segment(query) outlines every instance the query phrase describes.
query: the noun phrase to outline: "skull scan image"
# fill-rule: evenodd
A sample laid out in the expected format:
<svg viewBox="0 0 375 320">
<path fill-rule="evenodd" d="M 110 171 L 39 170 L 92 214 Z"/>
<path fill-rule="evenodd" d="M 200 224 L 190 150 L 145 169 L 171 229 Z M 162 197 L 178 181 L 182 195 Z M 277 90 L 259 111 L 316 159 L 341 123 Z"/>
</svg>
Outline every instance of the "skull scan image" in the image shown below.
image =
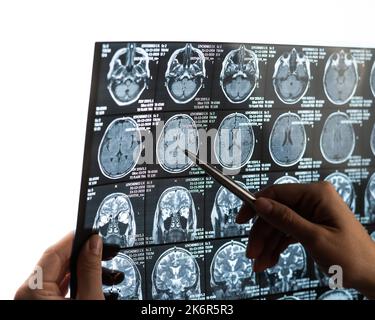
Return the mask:
<svg viewBox="0 0 375 320">
<path fill-rule="evenodd" d="M 245 244 L 235 241 L 231 241 L 221 246 L 216 252 L 211 263 L 210 270 L 210 283 L 215 295 L 216 299 L 237 299 L 246 297 L 245 287 L 250 283 L 252 275 L 252 260 L 248 259 L 245 254 L 246 250 Z"/>
<path fill-rule="evenodd" d="M 120 106 L 124 106 L 129 105 L 138 100 L 144 90 L 147 86 L 150 79 L 149 60 L 148 54 L 144 49 L 137 47 L 134 43 L 130 43 L 126 48 L 119 49 L 114 55 L 110 63 L 109 71 L 107 75 L 108 85 L 108 89 L 113 100 Z"/>
<path fill-rule="evenodd" d="M 297 114 L 289 112 L 281 115 L 277 118 L 270 133 L 269 142 L 269 152 L 274 162 L 281 166 L 292 166 L 299 162 L 305 152 L 307 139 L 305 129 L 301 119 Z"/>
<path fill-rule="evenodd" d="M 185 47 L 177 50 L 172 54 L 168 62 L 168 66 L 165 75 L 165 85 L 170 96 L 175 103 L 182 104 L 189 102 L 195 97 L 201 88 L 206 75 L 205 62 L 205 57 L 202 51 L 192 46 L 189 42 Z"/>
<path fill-rule="evenodd" d="M 348 290 L 342 289 L 332 289 L 334 290 L 330 290 L 322 294 L 318 299 L 319 300 L 354 300 L 353 296 L 352 295 Z"/>
<path fill-rule="evenodd" d="M 372 67 L 370 75 L 370 87 L 373 95 L 375 96 L 375 61 L 372 66 Z"/>
<path fill-rule="evenodd" d="M 223 62 L 220 77 L 220 84 L 224 94 L 231 103 L 241 103 L 245 101 L 250 97 L 256 86 L 259 76 L 258 58 L 253 51 L 246 49 L 244 45 L 242 45 L 237 49 L 233 50 L 228 53 Z"/>
<path fill-rule="evenodd" d="M 299 53 L 294 47 L 290 52 L 286 52 L 281 55 L 275 64 L 275 67 L 273 77 L 273 84 L 275 92 L 281 101 L 287 104 L 293 104 L 299 101 L 306 93 L 308 89 L 311 76 L 310 71 L 310 63 L 308 57 L 301 51 Z"/>
<path fill-rule="evenodd" d="M 275 184 L 288 184 L 295 183 L 299 184 L 301 182 L 296 178 L 292 176 L 286 175 L 284 176 L 283 176 L 277 179 L 274 183 Z"/>
<path fill-rule="evenodd" d="M 335 188 L 338 193 L 348 206 L 351 210 L 353 212 L 355 211 L 356 205 L 356 196 L 353 184 L 349 177 L 348 176 L 344 174 L 339 172 L 335 172 L 326 177 L 324 180 L 330 182 Z"/>
<path fill-rule="evenodd" d="M 93 229 L 98 231 L 100 236 L 103 238 L 103 242 L 106 244 L 116 245 L 122 247 L 130 247 L 134 245 L 136 232 L 135 216 L 132 205 L 128 196 L 123 193 L 114 193 L 105 197 L 98 209 L 94 222 Z"/>
<path fill-rule="evenodd" d="M 323 79 L 323 84 L 325 93 L 328 98 L 333 104 L 340 105 L 347 103 L 353 96 L 356 90 L 359 78 L 356 60 L 354 58 L 351 54 L 341 50 L 342 51 L 333 53 L 328 59 L 325 67 Z"/>
<path fill-rule="evenodd" d="M 240 113 L 232 113 L 225 117 L 220 124 L 214 140 L 214 150 L 217 161 L 218 160 L 219 164 L 228 169 L 238 169 L 247 164 L 253 154 L 255 143 L 255 138 L 253 129 L 249 119 L 244 115 Z"/>
<path fill-rule="evenodd" d="M 177 114 L 167 120 L 158 139 L 156 149 L 158 161 L 162 168 L 169 173 L 179 173 L 188 169 L 193 163 L 184 153 L 186 149 L 195 154 L 197 154 L 199 145 L 199 138 L 196 124 L 190 116 L 183 114 Z"/>
<path fill-rule="evenodd" d="M 111 179 L 116 179 L 121 178 L 130 173 L 137 163 L 142 150 L 141 134 L 137 123 L 131 117 L 127 117 L 116 119 L 110 123 L 104 134 L 99 146 L 98 155 L 98 161 L 100 169 L 104 176 Z"/>
<path fill-rule="evenodd" d="M 333 164 L 337 164 L 342 163 L 348 160 L 352 154 L 354 150 L 355 146 L 355 132 L 352 124 L 347 114 L 342 112 L 334 112 L 328 116 L 325 122 L 321 133 L 320 140 L 320 146 L 321 152 L 324 158 L 329 162 Z"/>
<path fill-rule="evenodd" d="M 265 270 L 270 282 L 271 293 L 284 292 L 300 289 L 296 280 L 302 278 L 306 275 L 307 269 L 307 262 L 305 250 L 301 244 L 291 244 L 285 251 L 281 253 L 278 263 L 274 266 Z"/>
<path fill-rule="evenodd" d="M 160 255 L 154 266 L 152 273 L 152 297 L 156 300 L 190 300 L 197 299 L 201 295 L 200 282 L 200 271 L 198 263 L 192 254 L 184 248 L 175 247 L 167 250 Z"/>
<path fill-rule="evenodd" d="M 156 244 L 170 243 L 194 240 L 195 238 L 197 223 L 196 211 L 194 202 L 190 192 L 186 188 L 179 186 L 175 186 L 167 189 L 163 192 L 158 201 L 154 217 L 153 230 L 153 242 Z"/>
<path fill-rule="evenodd" d="M 370 146 L 373 154 L 375 155 L 375 124 L 374 124 L 371 132 L 370 141 Z"/>
<path fill-rule="evenodd" d="M 113 272 L 120 272 L 124 274 L 123 280 L 119 283 L 113 284 L 111 285 L 107 283 L 103 285 L 103 292 L 105 296 L 111 299 L 122 300 L 142 300 L 141 280 L 141 276 L 138 268 L 135 264 L 133 260 L 127 255 L 120 252 L 113 259 L 106 261 L 102 261 L 102 267 L 107 269 Z"/>
<path fill-rule="evenodd" d="M 368 182 L 365 190 L 364 203 L 364 210 L 365 216 L 368 220 L 370 224 L 371 223 L 375 222 L 375 172 L 370 178 Z"/>
</svg>

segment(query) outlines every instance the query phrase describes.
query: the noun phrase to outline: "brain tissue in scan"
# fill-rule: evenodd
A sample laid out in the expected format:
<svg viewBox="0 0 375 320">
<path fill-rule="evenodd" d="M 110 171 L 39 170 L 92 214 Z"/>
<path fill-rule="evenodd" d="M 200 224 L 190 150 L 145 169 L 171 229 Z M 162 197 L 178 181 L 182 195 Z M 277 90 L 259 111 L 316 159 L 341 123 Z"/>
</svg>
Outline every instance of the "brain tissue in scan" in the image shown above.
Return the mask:
<svg viewBox="0 0 375 320">
<path fill-rule="evenodd" d="M 200 271 L 198 263 L 191 253 L 185 249 L 176 247 L 167 250 L 160 255 L 154 266 L 152 273 L 152 297 L 156 300 L 193 300 L 199 298 L 201 294 L 200 283 Z"/>
<path fill-rule="evenodd" d="M 156 244 L 169 243 L 194 240 L 196 231 L 197 221 L 195 205 L 190 192 L 186 188 L 179 186 L 175 186 L 167 189 L 162 193 L 158 201 L 154 217 L 153 230 L 153 242 Z"/>
<path fill-rule="evenodd" d="M 277 118 L 270 133 L 269 142 L 269 152 L 274 162 L 281 166 L 291 166 L 299 162 L 303 156 L 306 148 L 306 143 L 307 139 L 305 129 L 301 119 L 297 114 L 289 112 L 281 115 Z"/>
<path fill-rule="evenodd" d="M 107 300 L 142 300 L 141 279 L 140 273 L 138 268 L 130 257 L 123 253 L 118 253 L 113 259 L 102 262 L 102 267 L 107 271 L 103 277 L 103 292 Z M 121 278 L 117 277 L 118 273 L 122 274 Z"/>
<path fill-rule="evenodd" d="M 275 184 L 287 184 L 296 183 L 300 183 L 300 181 L 296 178 L 288 175 L 284 175 L 286 176 L 283 176 L 277 179 L 274 183 Z"/>
<path fill-rule="evenodd" d="M 339 172 L 334 172 L 326 177 L 324 180 L 330 182 L 335 188 L 338 193 L 348 206 L 351 210 L 353 212 L 355 211 L 356 205 L 356 196 L 353 184 L 350 179 L 347 175 Z"/>
<path fill-rule="evenodd" d="M 183 114 L 177 114 L 168 119 L 164 126 L 157 142 L 157 146 L 156 146 L 158 161 L 162 168 L 169 173 L 179 173 L 188 169 L 193 163 L 185 154 L 184 151 L 186 149 L 195 154 L 197 154 L 199 145 L 199 138 L 196 124 L 190 116 Z"/>
<path fill-rule="evenodd" d="M 371 90 L 373 95 L 375 96 L 375 61 L 372 66 L 372 67 L 370 75 L 370 84 Z"/>
<path fill-rule="evenodd" d="M 365 190 L 364 203 L 364 208 L 365 216 L 371 224 L 375 222 L 375 173 L 373 174 L 372 174 L 368 182 Z"/>
<path fill-rule="evenodd" d="M 206 75 L 205 64 L 205 58 L 202 51 L 192 46 L 189 42 L 185 47 L 177 50 L 170 57 L 165 75 L 165 85 L 170 96 L 175 103 L 182 104 L 189 102 L 195 97 L 201 88 Z"/>
<path fill-rule="evenodd" d="M 322 294 L 318 299 L 319 300 L 354 300 L 354 299 L 352 295 L 348 290 L 342 289 L 333 289 L 335 290 L 330 290 Z"/>
<path fill-rule="evenodd" d="M 302 52 L 298 52 L 294 47 L 290 52 L 286 52 L 281 55 L 276 62 L 273 77 L 273 83 L 274 89 L 279 99 L 286 104 L 293 104 L 299 101 L 306 93 L 308 89 L 311 76 L 310 71 L 310 63 L 308 57 Z"/>
<path fill-rule="evenodd" d="M 125 193 L 114 193 L 105 197 L 101 203 L 96 214 L 93 227 L 94 229 L 99 231 L 99 235 L 102 237 L 105 244 L 110 244 L 122 247 L 130 247 L 134 245 L 136 232 L 135 218 L 133 208 L 129 198 Z"/>
<path fill-rule="evenodd" d="M 253 129 L 249 119 L 244 115 L 240 113 L 232 113 L 224 118 L 219 126 L 214 142 L 214 150 L 216 158 L 222 167 L 229 169 L 238 169 L 247 164 L 251 157 L 255 146 L 255 138 Z"/>
<path fill-rule="evenodd" d="M 235 241 L 231 241 L 221 246 L 216 252 L 210 266 L 210 283 L 215 295 L 216 299 L 238 299 L 246 297 L 246 285 L 249 285 L 252 275 L 252 260 L 248 259 L 245 254 L 246 250 L 246 246 L 242 243 Z"/>
<path fill-rule="evenodd" d="M 333 164 L 337 164 L 342 163 L 348 160 L 352 154 L 355 147 L 355 132 L 353 127 L 347 114 L 340 112 L 336 112 L 329 115 L 326 120 L 323 127 L 320 138 L 320 146 L 321 152 L 324 158 L 329 162 Z"/>
<path fill-rule="evenodd" d="M 116 119 L 110 123 L 104 134 L 99 146 L 98 155 L 98 161 L 100 169 L 104 176 L 111 179 L 116 179 L 121 178 L 130 173 L 137 163 L 142 150 L 141 134 L 137 123 L 132 119 L 128 117 Z"/>
<path fill-rule="evenodd" d="M 224 94 L 231 103 L 241 103 L 245 101 L 250 97 L 256 86 L 259 76 L 258 60 L 256 55 L 253 51 L 246 49 L 244 45 L 242 45 L 237 49 L 233 50 L 228 53 L 223 62 L 220 77 L 220 84 Z"/>
<path fill-rule="evenodd" d="M 325 93 L 328 98 L 333 104 L 340 105 L 347 103 L 351 99 L 355 92 L 359 78 L 357 68 L 357 64 L 354 58 L 351 54 L 341 50 L 342 51 L 333 53 L 328 59 L 325 67 L 323 79 L 323 84 Z"/>
<path fill-rule="evenodd" d="M 107 87 L 113 100 L 120 106 L 124 106 L 129 105 L 137 101 L 147 86 L 150 79 L 149 60 L 148 54 L 144 49 L 137 47 L 134 43 L 130 43 L 126 48 L 119 49 L 114 55 L 110 63 L 109 71 L 107 75 L 108 87 Z"/>
</svg>

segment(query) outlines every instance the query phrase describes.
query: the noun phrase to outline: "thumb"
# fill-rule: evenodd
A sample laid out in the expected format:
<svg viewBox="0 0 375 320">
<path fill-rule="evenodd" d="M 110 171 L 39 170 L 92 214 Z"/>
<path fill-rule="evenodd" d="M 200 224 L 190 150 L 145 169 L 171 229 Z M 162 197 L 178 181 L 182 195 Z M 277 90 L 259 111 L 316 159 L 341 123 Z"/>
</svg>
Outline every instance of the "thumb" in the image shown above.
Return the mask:
<svg viewBox="0 0 375 320">
<path fill-rule="evenodd" d="M 102 250 L 103 246 L 102 241 L 99 235 L 92 235 L 89 239 L 84 245 L 81 251 L 78 259 L 77 268 L 77 275 L 78 279 L 77 288 L 77 299 L 82 300 L 100 300 L 104 299 L 102 288 L 102 268 L 101 264 Z"/>
</svg>

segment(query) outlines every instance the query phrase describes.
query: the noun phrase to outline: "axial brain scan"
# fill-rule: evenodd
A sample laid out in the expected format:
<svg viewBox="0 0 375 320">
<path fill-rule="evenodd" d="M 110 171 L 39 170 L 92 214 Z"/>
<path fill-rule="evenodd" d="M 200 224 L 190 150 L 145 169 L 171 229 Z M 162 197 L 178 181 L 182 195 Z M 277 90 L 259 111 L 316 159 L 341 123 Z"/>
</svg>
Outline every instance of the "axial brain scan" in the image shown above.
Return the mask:
<svg viewBox="0 0 375 320">
<path fill-rule="evenodd" d="M 116 179 L 121 178 L 130 173 L 137 163 L 142 149 L 141 134 L 137 123 L 132 119 L 128 117 L 116 119 L 110 123 L 104 134 L 99 147 L 98 156 L 99 167 L 103 175 L 111 179 Z"/>
<path fill-rule="evenodd" d="M 344 174 L 339 172 L 335 172 L 326 177 L 324 180 L 330 182 L 335 188 L 338 193 L 342 198 L 351 210 L 353 212 L 355 211 L 356 205 L 356 197 L 354 188 L 352 183 L 350 179 L 347 175 Z"/>
<path fill-rule="evenodd" d="M 195 236 L 197 220 L 195 206 L 191 193 L 186 188 L 179 186 L 175 186 L 167 189 L 163 192 L 158 201 L 154 217 L 153 232 L 153 242 L 156 244 L 186 241 L 194 240 Z"/>
<path fill-rule="evenodd" d="M 333 53 L 328 59 L 325 67 L 323 79 L 324 90 L 328 98 L 333 104 L 340 105 L 347 103 L 351 99 L 355 92 L 359 78 L 357 68 L 357 64 L 354 58 L 351 54 L 341 50 L 342 51 Z"/>
<path fill-rule="evenodd" d="M 154 266 L 152 273 L 152 297 L 156 300 L 187 300 L 196 299 L 201 295 L 200 282 L 200 271 L 198 263 L 191 253 L 185 249 L 176 247 L 167 250 L 160 255 Z"/>
<path fill-rule="evenodd" d="M 168 92 L 173 101 L 179 104 L 183 104 L 191 101 L 195 97 L 202 86 L 206 74 L 205 65 L 205 58 L 202 51 L 192 46 L 189 42 L 185 47 L 177 50 L 172 54 L 169 60 L 167 70 L 165 74 L 166 83 L 165 84 Z"/>
<path fill-rule="evenodd" d="M 284 176 L 279 178 L 273 183 L 276 184 L 285 184 L 296 183 L 300 183 L 300 182 L 297 178 L 287 175 Z"/>
<path fill-rule="evenodd" d="M 158 162 L 165 171 L 172 173 L 179 173 L 188 169 L 193 163 L 184 153 L 186 149 L 195 154 L 198 152 L 199 138 L 197 128 L 194 121 L 190 116 L 183 114 L 179 114 L 171 117 L 165 124 L 159 137 L 156 148 L 157 152 Z"/>
<path fill-rule="evenodd" d="M 375 172 L 370 178 L 367 184 L 365 192 L 364 201 L 364 206 L 365 216 L 369 221 L 371 223 L 375 222 Z"/>
<path fill-rule="evenodd" d="M 355 134 L 353 126 L 347 114 L 340 112 L 336 112 L 329 115 L 326 120 L 323 127 L 320 138 L 320 146 L 321 152 L 324 158 L 329 162 L 334 164 L 338 164 L 347 161 L 352 154 L 355 147 Z"/>
<path fill-rule="evenodd" d="M 246 49 L 244 45 L 242 45 L 237 49 L 233 50 L 228 53 L 223 62 L 220 77 L 220 84 L 225 96 L 231 103 L 240 103 L 247 100 L 255 89 L 259 76 L 258 58 L 253 51 Z"/>
<path fill-rule="evenodd" d="M 250 282 L 252 275 L 252 260 L 248 259 L 245 254 L 246 250 L 246 246 L 242 243 L 235 241 L 230 241 L 219 248 L 215 254 L 211 264 L 210 270 L 211 278 L 210 284 L 215 293 L 216 299 L 241 298 L 245 297 L 245 286 Z"/>
<path fill-rule="evenodd" d="M 118 253 L 113 259 L 106 261 L 102 261 L 102 267 L 114 273 L 121 272 L 124 276 L 121 282 L 113 281 L 115 283 L 105 283 L 103 286 L 103 293 L 107 299 L 118 300 L 142 300 L 141 279 L 140 273 L 138 268 L 130 257 L 123 253 Z M 115 277 L 113 280 L 117 280 Z"/>
<path fill-rule="evenodd" d="M 105 197 L 98 209 L 94 222 L 93 229 L 99 231 L 99 235 L 103 238 L 103 243 L 108 244 L 117 245 L 123 247 L 130 247 L 134 245 L 136 232 L 136 226 L 133 208 L 129 198 L 125 193 L 114 193 Z"/>
<path fill-rule="evenodd" d="M 244 115 L 240 113 L 232 113 L 224 118 L 221 123 L 216 134 L 214 144 L 214 149 L 216 158 L 222 167 L 229 169 L 238 169 L 247 164 L 251 157 L 255 146 L 255 138 L 253 129 L 249 119 Z"/>
<path fill-rule="evenodd" d="M 335 290 L 330 290 L 322 294 L 318 299 L 319 300 L 354 300 L 353 296 L 352 295 L 348 290 L 340 289 L 333 289 Z"/>
<path fill-rule="evenodd" d="M 306 148 L 306 141 L 307 141 L 305 129 L 301 119 L 297 114 L 288 112 L 281 115 L 277 118 L 270 133 L 269 144 L 269 151 L 274 162 L 281 166 L 291 166 L 299 162 L 303 156 Z"/>
<path fill-rule="evenodd" d="M 275 67 L 273 77 L 273 83 L 274 89 L 279 99 L 286 104 L 293 104 L 299 101 L 306 93 L 308 89 L 311 76 L 310 71 L 310 63 L 308 57 L 301 51 L 299 53 L 294 47 L 290 52 L 286 52 L 281 55 L 275 64 Z"/>
<path fill-rule="evenodd" d="M 114 55 L 110 63 L 109 71 L 107 76 L 108 82 L 108 89 L 113 100 L 120 106 L 125 106 L 137 101 L 146 87 L 150 78 L 149 62 L 149 58 L 147 53 L 143 48 L 137 47 L 134 43 L 130 43 L 126 48 L 119 49 Z"/>
</svg>

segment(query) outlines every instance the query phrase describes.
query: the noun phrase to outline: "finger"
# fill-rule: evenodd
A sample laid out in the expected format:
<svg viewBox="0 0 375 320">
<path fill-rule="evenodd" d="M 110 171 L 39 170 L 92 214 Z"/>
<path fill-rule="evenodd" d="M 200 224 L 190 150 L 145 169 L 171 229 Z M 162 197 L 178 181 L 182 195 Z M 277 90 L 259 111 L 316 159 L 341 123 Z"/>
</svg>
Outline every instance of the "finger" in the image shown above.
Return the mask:
<svg viewBox="0 0 375 320">
<path fill-rule="evenodd" d="M 258 258 L 262 251 L 263 251 L 265 242 L 267 238 L 272 232 L 274 229 L 275 231 L 274 227 L 262 219 L 258 219 L 252 227 L 249 234 L 249 239 L 246 254 L 248 258 L 254 259 Z"/>
<path fill-rule="evenodd" d="M 67 295 L 69 287 L 70 277 L 70 273 L 67 273 L 63 280 L 62 281 L 59 286 L 62 298 L 63 297 L 65 297 Z"/>
<path fill-rule="evenodd" d="M 256 213 L 254 209 L 254 204 L 249 204 L 251 203 L 244 202 L 236 218 L 236 223 L 241 224 L 242 224 L 246 223 L 256 215 Z"/>
<path fill-rule="evenodd" d="M 103 245 L 102 241 L 99 235 L 95 234 L 90 237 L 83 247 L 78 258 L 77 269 L 77 276 L 78 280 L 77 287 L 77 299 L 84 300 L 100 300 L 105 299 L 102 290 L 102 272 L 101 259 L 102 255 Z"/>
</svg>

